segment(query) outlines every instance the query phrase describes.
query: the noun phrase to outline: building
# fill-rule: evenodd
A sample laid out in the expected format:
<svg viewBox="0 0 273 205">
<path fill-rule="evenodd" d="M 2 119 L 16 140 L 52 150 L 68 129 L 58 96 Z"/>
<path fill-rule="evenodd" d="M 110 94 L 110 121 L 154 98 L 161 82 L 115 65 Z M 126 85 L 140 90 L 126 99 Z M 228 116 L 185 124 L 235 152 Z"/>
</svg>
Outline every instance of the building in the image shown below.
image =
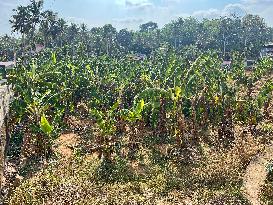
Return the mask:
<svg viewBox="0 0 273 205">
<path fill-rule="evenodd" d="M 7 73 L 8 70 L 13 69 L 14 65 L 15 67 L 15 62 L 11 61 L 7 62 L 0 62 L 0 85 L 2 85 L 3 81 L 7 81 L 3 79 L 7 79 L 8 76 Z"/>
<path fill-rule="evenodd" d="M 232 62 L 231 60 L 229 61 L 223 61 L 222 66 L 225 67 L 226 66 L 230 67 Z"/>
<path fill-rule="evenodd" d="M 37 45 L 34 47 L 36 47 L 35 52 L 38 53 L 40 52 L 45 48 L 44 45 L 39 44 L 35 44 Z"/>
<path fill-rule="evenodd" d="M 231 67 L 232 61 L 230 60 L 228 61 L 223 61 L 221 67 L 225 69 L 230 69 Z"/>
<path fill-rule="evenodd" d="M 268 56 L 273 58 L 273 43 L 268 43 L 270 44 L 266 44 L 262 49 L 260 54 L 262 56 L 260 57 L 264 57 Z"/>
<path fill-rule="evenodd" d="M 136 53 L 138 54 L 132 54 L 128 55 L 128 57 L 129 59 L 137 61 L 144 60 L 148 57 L 144 54 Z"/>
</svg>

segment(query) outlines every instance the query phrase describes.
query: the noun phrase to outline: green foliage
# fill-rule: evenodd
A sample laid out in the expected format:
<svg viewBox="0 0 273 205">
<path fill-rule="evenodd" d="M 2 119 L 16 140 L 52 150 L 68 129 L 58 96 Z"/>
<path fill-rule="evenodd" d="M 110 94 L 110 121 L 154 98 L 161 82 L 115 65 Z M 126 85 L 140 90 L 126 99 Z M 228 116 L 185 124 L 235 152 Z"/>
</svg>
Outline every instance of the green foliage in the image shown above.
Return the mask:
<svg viewBox="0 0 273 205">
<path fill-rule="evenodd" d="M 171 47 L 178 53 L 184 55 L 193 62 L 203 51 L 214 50 L 221 53 L 224 60 L 230 59 L 232 51 L 236 51 L 243 53 L 245 58 L 250 59 L 257 59 L 260 53 L 262 46 L 272 40 L 272 36 L 273 32 L 272 28 L 265 24 L 264 19 L 259 16 L 250 14 L 243 17 L 222 17 L 218 19 L 204 19 L 201 21 L 193 17 L 183 18 L 179 18 L 167 24 L 161 29 L 158 28 L 158 24 L 150 21 L 139 26 L 139 31 L 128 31 L 125 29 L 118 31 L 110 24 L 90 29 L 84 24 L 78 25 L 74 23 L 68 24 L 68 22 L 58 16 L 58 14 L 50 10 L 43 10 L 43 1 L 37 1 L 31 0 L 29 5 L 23 6 L 19 6 L 15 9 L 10 21 L 13 32 L 20 32 L 22 35 L 22 50 L 24 51 L 33 49 L 35 42 L 50 48 L 69 46 L 73 56 L 78 48 L 84 51 L 86 56 L 97 55 L 120 56 L 131 53 L 139 53 L 147 55 L 152 55 L 163 45 L 167 44 Z"/>
<path fill-rule="evenodd" d="M 205 130 L 212 125 L 217 127 L 227 120 L 251 125 L 256 125 L 267 108 L 267 103 L 271 98 L 272 82 L 268 81 L 260 90 L 257 99 L 251 95 L 255 82 L 272 71 L 272 59 L 263 59 L 256 64 L 251 75 L 247 75 L 242 65 L 242 59 L 240 55 L 235 56 L 231 70 L 226 70 L 221 67 L 221 59 L 214 53 L 205 53 L 198 57 L 194 62 L 190 63 L 182 57 L 171 52 L 164 55 L 158 54 L 147 60 L 136 62 L 126 58 L 115 59 L 106 56 L 100 57 L 88 57 L 78 51 L 77 58 L 69 56 L 64 48 L 53 51 L 44 51 L 35 59 L 29 59 L 27 64 L 19 61 L 10 80 L 14 85 L 16 96 L 12 105 L 14 121 L 19 124 L 23 124 L 25 128 L 48 135 L 54 138 L 63 127 L 65 118 L 74 113 L 78 103 L 83 103 L 88 106 L 88 117 L 94 120 L 100 129 L 101 141 L 103 149 L 113 150 L 113 146 L 121 143 L 122 138 L 118 137 L 124 132 L 123 126 L 135 127 L 141 122 L 155 130 L 162 130 L 176 136 L 186 132 L 196 135 L 198 130 Z M 250 91 L 245 95 L 241 96 L 242 87 L 247 87 Z M 194 129 L 187 128 L 193 123 Z M 182 123 L 182 118 L 186 121 Z"/>
<path fill-rule="evenodd" d="M 165 142 L 171 147 L 166 150 L 168 156 L 164 156 L 157 150 L 158 157 L 153 159 L 153 163 L 160 161 L 160 165 L 153 167 L 148 171 L 156 173 L 146 176 L 147 186 L 156 193 L 163 193 L 173 186 L 180 186 L 176 180 L 172 180 L 166 162 L 170 152 L 177 152 L 179 156 L 189 152 L 189 159 L 194 151 L 183 151 L 190 146 L 200 147 L 201 137 L 210 129 L 219 133 L 215 143 L 224 145 L 223 141 L 233 142 L 234 125 L 247 125 L 252 132 L 264 117 L 269 117 L 268 108 L 272 99 L 273 83 L 269 80 L 257 89 L 256 84 L 272 72 L 273 60 L 269 58 L 258 59 L 251 72 L 245 71 L 244 60 L 250 57 L 256 59 L 262 46 L 270 39 L 270 30 L 259 16 L 248 15 L 243 18 L 223 18 L 211 20 L 206 19 L 199 21 L 194 18 L 180 18 L 159 29 L 156 23 L 150 22 L 140 25 L 140 31 L 128 31 L 124 29 L 118 32 L 111 24 L 89 30 L 85 25 L 69 24 L 52 11 L 42 11 L 43 2 L 33 0 L 29 6 L 18 6 L 11 20 L 13 30 L 22 33 L 22 54 L 27 48 L 32 51 L 34 43 L 40 42 L 47 48 L 32 56 L 23 55 L 18 60 L 15 70 L 11 71 L 9 81 L 13 86 L 15 96 L 11 106 L 11 119 L 18 135 L 13 139 L 17 141 L 16 146 L 29 137 L 39 146 L 38 156 L 47 155 L 52 148 L 53 142 L 66 127 L 67 119 L 72 115 L 78 115 L 92 122 L 92 126 L 96 131 L 88 136 L 92 142 L 91 152 L 97 152 L 101 160 L 87 177 L 93 186 L 94 177 L 101 182 L 127 182 L 136 178 L 129 168 L 127 159 L 132 159 L 131 155 L 137 155 L 139 150 L 151 146 L 144 142 L 146 133 L 156 141 Z M 21 41 L 6 37 L 0 40 L 0 47 L 4 60 L 10 59 L 11 52 L 2 41 L 6 41 L 15 48 Z M 62 179 L 53 177 L 49 174 L 44 180 L 58 188 Z M 232 57 L 232 63 L 229 69 L 222 67 L 222 61 Z M 79 104 L 86 107 L 84 114 L 78 110 Z M 26 193 L 27 203 L 32 200 L 32 194 Z M 47 192 L 41 184 L 38 180 L 38 185 L 43 192 Z M 76 158 L 80 161 L 81 153 L 76 151 Z M 271 132 L 271 127 L 265 126 L 264 131 Z M 134 53 L 146 54 L 146 56 L 134 55 Z M 17 194 L 26 196 L 18 190 Z M 25 183 L 27 189 L 31 184 Z"/>
<path fill-rule="evenodd" d="M 47 135 L 50 135 L 53 129 L 53 128 L 49 123 L 44 114 L 41 116 L 40 126 L 41 130 Z"/>
</svg>

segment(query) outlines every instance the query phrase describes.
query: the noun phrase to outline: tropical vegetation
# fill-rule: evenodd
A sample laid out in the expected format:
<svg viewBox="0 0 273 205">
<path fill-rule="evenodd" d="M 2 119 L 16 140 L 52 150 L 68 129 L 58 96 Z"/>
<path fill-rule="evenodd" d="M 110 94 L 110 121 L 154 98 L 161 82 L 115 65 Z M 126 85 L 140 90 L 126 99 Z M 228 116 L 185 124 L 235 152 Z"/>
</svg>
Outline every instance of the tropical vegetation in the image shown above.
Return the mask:
<svg viewBox="0 0 273 205">
<path fill-rule="evenodd" d="M 21 6 L 15 9 L 10 21 L 14 31 L 22 34 L 19 39 L 6 36 L 0 39 L 0 49 L 6 55 L 1 55 L 3 60 L 11 60 L 14 50 L 17 54 L 16 65 L 9 73 L 8 81 L 13 87 L 14 95 L 9 119 L 11 138 L 8 161 L 15 166 L 17 176 L 11 176 L 6 201 L 10 204 L 188 204 L 250 204 L 242 190 L 244 173 L 249 162 L 272 138 L 272 123 L 273 59 L 269 57 L 259 58 L 260 49 L 273 38 L 273 29 L 267 25 L 261 17 L 254 15 L 248 15 L 242 18 L 233 16 L 210 20 L 205 18 L 201 21 L 194 18 L 180 18 L 160 28 L 153 21 L 140 25 L 139 31 L 117 30 L 110 24 L 89 30 L 86 25 L 69 24 L 54 12 L 42 9 L 43 2 L 31 0 L 28 6 Z M 254 59 L 255 63 L 250 70 L 246 69 L 244 62 L 249 58 Z M 43 44 L 44 50 L 35 53 L 35 44 Z M 224 60 L 231 60 L 231 66 L 223 66 Z M 268 192 L 264 191 L 264 200 L 270 201 Z M 270 172 L 267 186 L 263 190 L 270 190 Z M 24 177 L 18 184 L 18 175 Z M 58 145 L 60 141 L 67 146 Z"/>
</svg>

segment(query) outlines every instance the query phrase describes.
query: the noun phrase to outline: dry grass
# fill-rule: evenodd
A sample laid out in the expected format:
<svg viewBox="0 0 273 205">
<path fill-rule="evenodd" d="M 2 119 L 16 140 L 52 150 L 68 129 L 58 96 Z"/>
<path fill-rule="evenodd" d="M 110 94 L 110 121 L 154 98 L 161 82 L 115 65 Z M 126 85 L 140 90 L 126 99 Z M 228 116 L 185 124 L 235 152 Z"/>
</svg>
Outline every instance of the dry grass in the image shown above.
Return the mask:
<svg viewBox="0 0 273 205">
<path fill-rule="evenodd" d="M 185 197 L 182 192 L 170 192 L 165 196 L 161 194 L 167 188 L 167 178 L 163 172 L 162 174 L 159 168 L 155 166 L 152 168 L 150 167 L 147 177 L 141 180 L 119 181 L 111 183 L 104 183 L 97 181 L 96 176 L 101 163 L 98 159 L 88 156 L 83 160 L 76 162 L 77 160 L 68 161 L 53 165 L 44 170 L 31 179 L 26 181 L 19 187 L 15 191 L 9 203 L 14 205 L 19 204 L 21 205 L 26 204 L 59 204 L 133 204 L 175 204 L 177 201 L 180 204 L 187 204 L 182 201 L 187 198 Z M 121 164 L 116 170 L 119 176 L 130 174 Z"/>
<path fill-rule="evenodd" d="M 271 172 L 269 175 L 268 173 L 267 179 L 265 183 L 262 188 L 262 194 L 261 198 L 263 202 L 264 201 L 265 204 L 272 205 L 273 203 L 273 175 Z"/>
<path fill-rule="evenodd" d="M 172 147 L 169 143 L 154 142 L 149 145 L 140 145 L 136 153 L 136 160 L 130 160 L 117 156 L 114 164 L 108 165 L 99 160 L 96 153 L 90 154 L 76 152 L 78 146 L 87 146 L 82 142 L 86 139 L 80 135 L 70 133 L 62 135 L 58 140 L 55 147 L 55 151 L 60 153 L 59 158 L 56 162 L 52 162 L 43 169 L 29 179 L 25 179 L 21 185 L 17 187 L 13 194 L 9 200 L 9 204 L 14 205 L 21 205 L 28 204 L 32 205 L 87 204 L 161 204 L 210 205 L 232 205 L 249 204 L 244 197 L 241 189 L 243 176 L 246 168 L 251 160 L 262 148 L 262 144 L 263 140 L 257 139 L 248 132 L 243 132 L 243 127 L 236 127 L 235 140 L 230 148 L 226 148 L 215 146 L 205 140 L 197 149 L 196 156 L 192 158 L 193 162 L 189 163 L 180 156 L 176 157 L 169 156 L 169 152 Z M 71 124 L 81 130 L 86 126 L 86 122 L 74 120 Z M 261 129 L 271 130 L 266 126 L 261 124 Z M 216 140 L 216 136 L 213 132 L 210 140 Z M 94 129 L 90 121 L 87 129 Z M 145 137 L 149 137 L 150 132 L 145 132 Z"/>
<path fill-rule="evenodd" d="M 140 147 L 138 153 L 138 159 L 133 161 L 127 161 L 122 159 L 118 159 L 112 168 L 113 172 L 109 173 L 109 169 L 102 164 L 95 154 L 91 155 L 78 156 L 74 154 L 68 159 L 63 158 L 57 162 L 53 163 L 30 179 L 24 181 L 15 191 L 13 195 L 9 200 L 9 204 L 15 205 L 20 204 L 50 204 L 54 205 L 61 204 L 194 204 L 198 205 L 209 204 L 248 204 L 240 192 L 240 187 L 243 173 L 245 167 L 250 160 L 252 156 L 256 154 L 259 149 L 258 143 L 250 134 L 243 136 L 238 136 L 234 145 L 231 149 L 227 150 L 212 149 L 208 145 L 203 144 L 203 152 L 202 161 L 192 165 L 181 164 L 172 159 L 160 161 L 162 156 L 166 154 L 166 148 L 163 146 L 154 145 L 155 150 L 158 150 L 156 156 L 153 150 L 144 147 Z M 113 179 L 111 182 L 104 182 L 105 174 L 110 174 Z"/>
</svg>

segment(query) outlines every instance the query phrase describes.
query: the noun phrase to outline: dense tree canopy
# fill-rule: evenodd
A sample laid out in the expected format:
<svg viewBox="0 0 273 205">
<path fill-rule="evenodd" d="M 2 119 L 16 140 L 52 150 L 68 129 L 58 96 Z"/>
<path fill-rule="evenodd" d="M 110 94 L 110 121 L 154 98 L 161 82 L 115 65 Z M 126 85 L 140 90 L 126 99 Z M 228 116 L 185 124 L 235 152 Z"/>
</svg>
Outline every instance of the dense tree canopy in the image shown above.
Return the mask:
<svg viewBox="0 0 273 205">
<path fill-rule="evenodd" d="M 33 48 L 36 43 L 42 44 L 46 47 L 61 47 L 65 45 L 72 47 L 76 47 L 82 43 L 88 54 L 102 55 L 106 54 L 111 56 L 132 53 L 140 53 L 150 55 L 162 46 L 167 44 L 178 52 L 194 52 L 192 53 L 187 53 L 191 56 L 195 56 L 197 51 L 203 51 L 212 50 L 216 51 L 222 55 L 224 59 L 229 59 L 232 52 L 237 51 L 244 53 L 245 58 L 252 59 L 259 57 L 259 53 L 263 45 L 273 40 L 273 28 L 269 27 L 261 16 L 249 14 L 243 17 L 230 16 L 228 17 L 221 17 L 217 19 L 204 19 L 200 21 L 193 17 L 183 18 L 182 17 L 167 24 L 160 29 L 157 23 L 150 21 L 139 26 L 139 31 L 130 31 L 123 28 L 119 31 L 110 24 L 95 28 L 90 29 L 84 24 L 79 25 L 72 23 L 71 24 L 58 16 L 58 14 L 48 10 L 42 11 L 43 1 L 36 1 L 32 0 L 28 6 L 20 6 L 14 10 L 14 14 L 11 18 L 10 22 L 14 32 L 19 32 L 22 36 L 22 50 L 25 50 L 25 44 L 27 48 Z"/>
</svg>

